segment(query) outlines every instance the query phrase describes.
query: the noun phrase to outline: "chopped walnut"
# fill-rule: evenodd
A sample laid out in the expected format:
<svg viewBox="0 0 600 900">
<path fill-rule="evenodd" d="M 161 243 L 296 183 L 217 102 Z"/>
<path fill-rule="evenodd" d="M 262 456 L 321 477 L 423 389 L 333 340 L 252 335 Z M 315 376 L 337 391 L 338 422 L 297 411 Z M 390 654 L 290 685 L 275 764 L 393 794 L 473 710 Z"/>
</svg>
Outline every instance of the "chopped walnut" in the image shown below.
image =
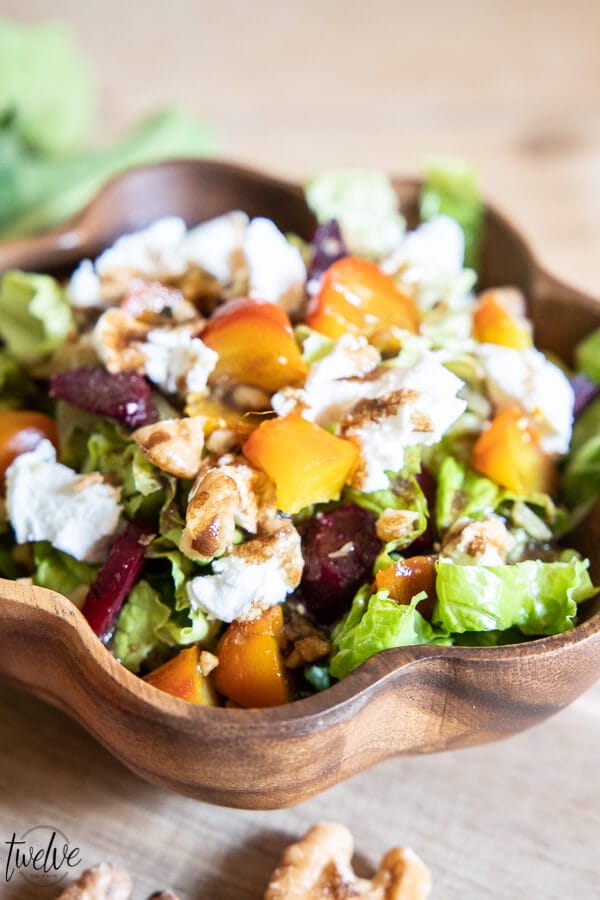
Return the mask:
<svg viewBox="0 0 600 900">
<path fill-rule="evenodd" d="M 143 345 L 152 326 L 138 321 L 123 309 L 111 308 L 104 313 L 97 321 L 93 334 L 94 345 L 99 357 L 109 372 L 115 374 L 125 371 L 134 371 L 144 375 L 146 359 Z"/>
<path fill-rule="evenodd" d="M 349 829 L 337 824 L 321 824 L 312 827 L 301 841 L 288 847 L 284 853 L 281 864 L 274 872 L 265 895 L 265 900 L 348 900 L 359 896 L 367 900 L 426 900 L 431 891 L 431 879 L 428 869 L 415 853 L 407 848 L 396 848 L 389 851 L 382 859 L 379 870 L 370 880 L 357 877 L 352 868 L 353 839 Z"/>
<path fill-rule="evenodd" d="M 413 529 L 418 516 L 417 512 L 408 510 L 384 509 L 380 515 L 376 523 L 376 532 L 377 536 L 382 542 L 387 543 L 394 540 L 400 540 L 408 536 Z"/>
<path fill-rule="evenodd" d="M 57 900 L 129 900 L 133 887 L 132 881 L 128 873 L 123 869 L 107 863 L 102 863 L 83 872 L 77 880 L 60 894 Z"/>
<path fill-rule="evenodd" d="M 269 515 L 269 510 L 274 507 L 273 489 L 266 476 L 243 461 L 234 457 L 222 457 L 224 465 L 210 466 L 200 472 L 189 496 L 185 526 L 180 545 L 181 549 L 188 555 L 206 559 L 219 555 L 230 549 L 233 543 L 236 525 L 251 533 L 256 533 L 260 520 Z M 231 458 L 233 462 L 224 462 Z"/>
<path fill-rule="evenodd" d="M 137 429 L 132 436 L 140 448 L 152 463 L 162 470 L 177 477 L 190 479 L 196 477 L 202 465 L 202 455 L 204 444 L 205 417 L 197 417 L 165 420 Z"/>
<path fill-rule="evenodd" d="M 206 678 L 219 664 L 219 660 L 217 656 L 205 650 L 202 650 L 199 655 L 199 668 L 202 676 Z"/>
<path fill-rule="evenodd" d="M 331 653 L 332 647 L 331 642 L 317 635 L 311 635 L 300 639 L 296 642 L 291 652 L 285 659 L 285 664 L 287 668 L 294 669 L 314 662 L 317 660 L 327 656 Z"/>
</svg>

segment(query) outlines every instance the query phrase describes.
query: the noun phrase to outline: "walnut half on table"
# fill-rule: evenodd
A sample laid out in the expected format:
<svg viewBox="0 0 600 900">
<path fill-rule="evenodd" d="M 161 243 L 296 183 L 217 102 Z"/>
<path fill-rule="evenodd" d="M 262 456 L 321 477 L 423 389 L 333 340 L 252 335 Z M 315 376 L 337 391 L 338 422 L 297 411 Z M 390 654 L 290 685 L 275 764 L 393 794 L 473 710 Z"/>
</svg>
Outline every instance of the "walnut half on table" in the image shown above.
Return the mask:
<svg viewBox="0 0 600 900">
<path fill-rule="evenodd" d="M 130 900 L 133 887 L 132 880 L 126 870 L 108 863 L 102 863 L 83 872 L 81 876 L 61 893 L 56 900 Z M 169 891 L 159 891 L 151 895 L 147 900 L 178 900 L 177 896 Z"/>
<path fill-rule="evenodd" d="M 301 841 L 288 847 L 284 853 L 280 866 L 274 872 L 265 895 L 265 900 L 349 900 L 356 897 L 365 900 L 426 900 L 431 891 L 431 879 L 428 869 L 416 854 L 408 848 L 393 848 L 383 857 L 379 869 L 371 879 L 358 878 L 352 869 L 353 839 L 349 829 L 337 824 L 320 824 L 312 827 Z"/>
</svg>

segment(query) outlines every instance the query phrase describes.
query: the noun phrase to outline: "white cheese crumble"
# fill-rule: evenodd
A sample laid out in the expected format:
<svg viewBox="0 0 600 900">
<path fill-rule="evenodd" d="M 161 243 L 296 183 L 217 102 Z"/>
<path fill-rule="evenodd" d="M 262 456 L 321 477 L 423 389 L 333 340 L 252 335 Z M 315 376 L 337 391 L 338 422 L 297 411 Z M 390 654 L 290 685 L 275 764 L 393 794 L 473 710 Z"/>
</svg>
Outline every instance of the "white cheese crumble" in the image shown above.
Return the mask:
<svg viewBox="0 0 600 900">
<path fill-rule="evenodd" d="M 565 454 L 568 450 L 572 433 L 574 398 L 574 392 L 565 374 L 538 350 L 531 348 L 518 350 L 493 344 L 480 344 L 476 351 L 485 371 L 486 383 L 490 399 L 499 412 L 515 404 L 532 417 L 540 432 L 542 449 L 548 453 Z"/>
<path fill-rule="evenodd" d="M 186 234 L 186 224 L 182 218 L 171 216 L 159 219 L 143 230 L 121 236 L 114 245 L 103 252 L 95 261 L 95 269 L 99 276 L 109 275 L 117 270 L 127 270 L 153 278 L 168 275 L 184 274 L 185 264 L 181 251 L 181 245 Z"/>
<path fill-rule="evenodd" d="M 380 355 L 376 348 L 370 345 L 366 338 L 348 333 L 337 340 L 332 349 L 328 354 L 315 361 L 310 367 L 305 386 L 306 391 L 310 392 L 325 388 L 333 381 L 337 379 L 363 376 L 375 369 L 380 362 Z"/>
<path fill-rule="evenodd" d="M 287 582 L 277 559 L 272 559 L 259 563 L 250 563 L 235 555 L 223 557 L 213 562 L 213 575 L 195 577 L 188 585 L 188 595 L 192 608 L 200 607 L 217 619 L 226 622 L 230 622 L 237 618 L 245 617 L 255 609 L 264 610 L 283 601 L 289 590 Z"/>
<path fill-rule="evenodd" d="M 296 408 L 302 409 L 304 417 L 320 424 L 329 424 L 340 419 L 350 403 L 356 402 L 357 384 L 343 379 L 359 378 L 373 371 L 380 362 L 380 353 L 363 338 L 346 333 L 333 346 L 330 352 L 311 363 L 304 389 L 285 388 L 273 395 L 271 399 L 272 407 L 280 416 L 284 416 Z"/>
<path fill-rule="evenodd" d="M 239 618 L 246 619 L 255 618 L 263 611 L 282 602 L 289 593 L 294 590 L 301 578 L 302 560 L 300 536 L 292 526 L 279 533 L 263 540 L 259 538 L 235 548 L 232 553 L 212 561 L 212 575 L 194 577 L 187 587 L 191 608 L 201 608 L 215 618 L 228 623 Z M 253 559 L 252 549 L 255 545 L 259 548 Z"/>
<path fill-rule="evenodd" d="M 389 369 L 395 375 L 396 387 L 381 394 L 377 392 L 377 382 L 366 383 L 375 387 L 365 395 L 366 406 L 360 403 L 351 409 L 342 423 L 341 435 L 357 444 L 361 453 L 362 463 L 355 476 L 355 486 L 366 492 L 385 489 L 389 483 L 387 472 L 402 469 L 405 447 L 416 445 L 428 446 L 439 442 L 446 432 L 466 409 L 466 401 L 456 396 L 464 385 L 461 380 L 437 361 L 432 354 L 427 354 L 410 369 Z"/>
<path fill-rule="evenodd" d="M 500 517 L 492 516 L 482 520 L 472 520 L 468 518 L 459 519 L 451 527 L 445 537 L 439 561 L 448 561 L 455 564 L 468 565 L 498 566 L 505 564 L 507 555 L 516 543 Z"/>
<path fill-rule="evenodd" d="M 230 285 L 236 274 L 249 279 L 249 296 L 281 305 L 289 313 L 294 312 L 303 301 L 306 268 L 299 249 L 291 244 L 271 220 L 259 217 L 250 222 L 245 212 L 234 210 L 187 230 L 184 220 L 174 216 L 161 218 L 145 229 L 122 236 L 93 262 L 89 259 L 82 261 L 71 277 L 66 293 L 74 307 L 109 307 L 126 291 L 132 279 L 139 278 L 153 279 L 176 278 L 185 274 L 195 264 L 225 286 Z"/>
<path fill-rule="evenodd" d="M 81 475 L 56 461 L 56 450 L 49 440 L 43 440 L 34 450 L 17 457 L 6 472 L 6 500 L 9 517 L 18 544 L 34 541 L 48 541 L 56 548 L 82 561 L 99 562 L 104 558 L 109 540 L 117 532 L 120 516 L 119 491 L 105 482 L 99 474 Z"/>
<path fill-rule="evenodd" d="M 195 227 L 188 232 L 182 244 L 181 253 L 186 262 L 195 264 L 222 283 L 227 284 L 232 280 L 234 267 L 238 261 L 237 257 L 241 252 L 245 232 L 249 221 L 246 213 L 236 210 L 207 221 Z"/>
<path fill-rule="evenodd" d="M 145 342 L 140 346 L 145 358 L 145 372 L 147 377 L 167 393 L 175 393 L 202 392 L 206 387 L 209 376 L 217 364 L 218 354 L 212 349 L 206 346 L 200 338 L 192 337 L 188 328 L 181 327 L 176 329 L 155 329 L 149 332 Z"/>
<path fill-rule="evenodd" d="M 278 304 L 289 313 L 296 311 L 303 298 L 306 275 L 306 268 L 299 249 L 288 242 L 282 233 L 272 221 L 260 217 L 252 220 L 247 228 L 243 243 L 243 249 L 248 267 L 249 287 L 250 297 Z"/>
<path fill-rule="evenodd" d="M 72 275 L 67 287 L 67 296 L 71 305 L 80 308 L 99 308 L 105 306 L 106 302 L 102 295 L 100 279 L 91 260 L 85 258 L 75 270 Z"/>
</svg>

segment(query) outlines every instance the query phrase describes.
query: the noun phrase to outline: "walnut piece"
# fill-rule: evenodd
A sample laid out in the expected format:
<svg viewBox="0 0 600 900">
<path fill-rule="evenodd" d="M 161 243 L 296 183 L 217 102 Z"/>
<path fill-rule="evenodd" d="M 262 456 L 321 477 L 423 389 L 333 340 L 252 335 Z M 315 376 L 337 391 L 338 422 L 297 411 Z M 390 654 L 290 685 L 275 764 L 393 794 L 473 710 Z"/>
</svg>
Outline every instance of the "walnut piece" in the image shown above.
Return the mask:
<svg viewBox="0 0 600 900">
<path fill-rule="evenodd" d="M 407 510 L 399 510 L 390 508 L 382 511 L 376 523 L 376 533 L 378 538 L 385 543 L 395 540 L 406 538 L 412 531 L 418 518 L 418 512 Z"/>
<path fill-rule="evenodd" d="M 201 468 L 204 440 L 205 416 L 165 420 L 142 427 L 133 432 L 132 436 L 146 457 L 160 469 L 179 478 L 194 479 Z"/>
<path fill-rule="evenodd" d="M 415 853 L 407 848 L 394 848 L 383 857 L 378 871 L 370 880 L 357 877 L 352 868 L 353 839 L 349 830 L 341 825 L 329 823 L 313 826 L 301 841 L 288 847 L 284 853 L 281 864 L 274 872 L 263 900 L 348 900 L 359 897 L 369 900 L 424 900 L 430 895 L 431 879 L 428 869 Z"/>
<path fill-rule="evenodd" d="M 317 635 L 310 635 L 297 640 L 290 654 L 285 659 L 285 664 L 287 668 L 297 668 L 313 662 L 330 654 L 332 649 L 331 643 L 327 640 Z"/>
<path fill-rule="evenodd" d="M 205 679 L 219 664 L 219 660 L 217 656 L 210 652 L 205 650 L 202 650 L 199 655 L 199 660 L 198 664 L 201 674 Z"/>
<path fill-rule="evenodd" d="M 190 493 L 186 515 L 186 522 L 180 545 L 182 551 L 192 557 L 208 559 L 222 554 L 232 547 L 236 525 L 253 534 L 257 532 L 260 524 L 273 516 L 275 512 L 273 488 L 266 476 L 239 458 L 232 456 L 221 457 L 216 466 L 209 465 L 200 472 Z"/>
<path fill-rule="evenodd" d="M 106 863 L 102 863 L 83 872 L 81 876 L 61 893 L 56 900 L 129 900 L 133 887 L 132 881 L 128 873 L 122 868 Z"/>
</svg>

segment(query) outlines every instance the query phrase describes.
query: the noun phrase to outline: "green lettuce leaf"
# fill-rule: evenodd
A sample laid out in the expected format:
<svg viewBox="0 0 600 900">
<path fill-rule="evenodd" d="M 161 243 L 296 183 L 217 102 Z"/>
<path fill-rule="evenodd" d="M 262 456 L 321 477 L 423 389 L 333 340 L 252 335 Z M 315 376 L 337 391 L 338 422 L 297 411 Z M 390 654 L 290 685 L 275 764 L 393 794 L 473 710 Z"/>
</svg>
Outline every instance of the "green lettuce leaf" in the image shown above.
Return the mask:
<svg viewBox="0 0 600 900">
<path fill-rule="evenodd" d="M 324 223 L 336 218 L 340 226 L 346 243 L 352 253 L 374 257 L 383 256 L 397 246 L 404 231 L 405 223 L 398 210 L 398 199 L 391 182 L 386 175 L 378 171 L 348 170 L 322 173 L 308 180 L 305 186 L 306 200 L 319 222 Z"/>
<path fill-rule="evenodd" d="M 72 311 L 57 281 L 48 275 L 31 274 L 15 270 L 4 273 L 0 286 L 0 336 L 4 341 L 10 354 L 19 362 L 26 364 L 36 362 L 62 345 L 73 326 Z"/>
<path fill-rule="evenodd" d="M 455 219 L 462 227 L 465 238 L 465 267 L 477 270 L 479 265 L 483 228 L 484 207 L 481 199 L 478 174 L 473 167 L 461 160 L 438 157 L 432 157 L 425 161 L 423 169 L 423 185 L 420 197 L 420 215 L 423 220 L 429 220 L 440 214 L 445 214 Z"/>
<path fill-rule="evenodd" d="M 164 560 L 168 570 L 164 573 L 170 581 L 169 588 L 173 595 L 173 606 L 176 611 L 189 608 L 189 602 L 186 585 L 190 578 L 199 573 L 194 562 L 175 547 L 169 539 L 164 537 L 158 537 L 153 540 L 146 551 L 146 559 Z"/>
<path fill-rule="evenodd" d="M 586 337 L 577 347 L 575 351 L 575 356 L 576 368 L 598 384 L 600 384 L 600 327 Z"/>
<path fill-rule="evenodd" d="M 539 560 L 530 560 L 512 565 L 494 567 L 478 566 L 464 566 L 441 562 L 437 564 L 436 590 L 438 599 L 433 614 L 433 623 L 451 633 L 501 631 L 515 627 L 527 635 L 550 635 L 570 629 L 574 625 L 578 604 L 596 593 L 587 571 L 588 561 L 573 557 L 567 562 L 545 563 Z"/>
<path fill-rule="evenodd" d="M 0 409 L 38 408 L 40 399 L 39 391 L 15 359 L 4 349 L 0 348 Z"/>
<path fill-rule="evenodd" d="M 390 488 L 374 492 L 366 493 L 350 487 L 344 489 L 344 499 L 371 511 L 378 517 L 386 509 L 400 510 L 413 513 L 415 517 L 412 527 L 403 537 L 387 543 L 377 558 L 374 567 L 375 572 L 394 562 L 398 552 L 412 544 L 426 529 L 429 515 L 427 499 L 416 478 L 416 474 L 420 471 L 420 447 L 405 449 L 405 466 L 399 474 L 390 473 Z"/>
<path fill-rule="evenodd" d="M 596 398 L 577 418 L 574 426 L 570 453 L 564 473 L 563 486 L 565 497 L 568 503 L 573 506 L 580 504 L 591 504 L 600 494 L 600 398 Z"/>
<path fill-rule="evenodd" d="M 450 644 L 452 639 L 446 634 L 433 628 L 416 609 L 417 604 L 424 597 L 424 593 L 417 594 L 408 605 L 401 605 L 389 599 L 387 590 L 370 595 L 370 586 L 366 586 L 358 592 L 348 616 L 337 626 L 332 635 L 333 653 L 330 663 L 330 674 L 336 678 L 342 678 L 377 652 L 395 647 L 422 644 Z"/>
<path fill-rule="evenodd" d="M 163 643 L 158 634 L 168 621 L 171 615 L 171 609 L 161 601 L 159 594 L 145 580 L 141 580 L 134 587 L 120 613 L 113 639 L 113 647 L 116 657 L 130 670 L 137 673 L 145 659 Z"/>
<path fill-rule="evenodd" d="M 114 475 L 122 486 L 121 500 L 126 515 L 131 518 L 136 517 L 151 519 L 157 515 L 164 500 L 164 492 L 167 476 L 160 472 L 147 458 L 136 444 L 122 433 L 118 427 L 103 422 L 102 431 L 92 434 L 87 442 L 88 456 L 83 472 L 99 471 L 104 475 Z"/>
<path fill-rule="evenodd" d="M 54 548 L 47 542 L 37 542 L 34 547 L 34 557 L 36 568 L 32 578 L 34 584 L 59 592 L 75 602 L 79 607 L 82 603 L 88 588 L 94 580 L 98 571 L 98 566 L 76 560 L 71 556 Z"/>
<path fill-rule="evenodd" d="M 502 489 L 489 479 L 481 475 L 449 456 L 443 462 L 439 472 L 436 502 L 436 519 L 438 530 L 442 535 L 455 520 L 463 516 L 476 518 L 495 510 L 503 495 Z"/>
<path fill-rule="evenodd" d="M 2 510 L 0 510 L 0 578 L 16 579 L 24 576 L 26 572 L 14 556 L 15 544 L 14 533 L 8 521 L 2 521 Z"/>
<path fill-rule="evenodd" d="M 110 178 L 132 167 L 165 159 L 198 157 L 214 152 L 216 143 L 213 131 L 201 121 L 177 109 L 166 109 L 153 114 L 142 122 L 129 134 L 109 147 L 50 158 L 32 154 L 13 132 L 0 134 L 0 191 L 5 189 L 0 206 L 0 238 L 13 238 L 47 230 L 78 212 Z"/>
<path fill-rule="evenodd" d="M 23 24 L 2 18 L 0 22 L 0 118 L 11 113 L 13 126 L 28 146 L 37 152 L 54 153 L 70 149 L 84 141 L 90 133 L 95 104 L 93 87 L 87 62 L 77 47 L 69 29 L 59 23 Z"/>
<path fill-rule="evenodd" d="M 209 622 L 201 610 L 191 608 L 188 603 L 186 608 L 178 608 L 173 598 L 173 589 L 151 575 L 134 587 L 122 609 L 118 619 L 113 642 L 115 653 L 125 666 L 136 673 L 149 658 L 157 665 L 170 654 L 171 648 L 210 640 L 220 625 L 216 622 Z"/>
</svg>

